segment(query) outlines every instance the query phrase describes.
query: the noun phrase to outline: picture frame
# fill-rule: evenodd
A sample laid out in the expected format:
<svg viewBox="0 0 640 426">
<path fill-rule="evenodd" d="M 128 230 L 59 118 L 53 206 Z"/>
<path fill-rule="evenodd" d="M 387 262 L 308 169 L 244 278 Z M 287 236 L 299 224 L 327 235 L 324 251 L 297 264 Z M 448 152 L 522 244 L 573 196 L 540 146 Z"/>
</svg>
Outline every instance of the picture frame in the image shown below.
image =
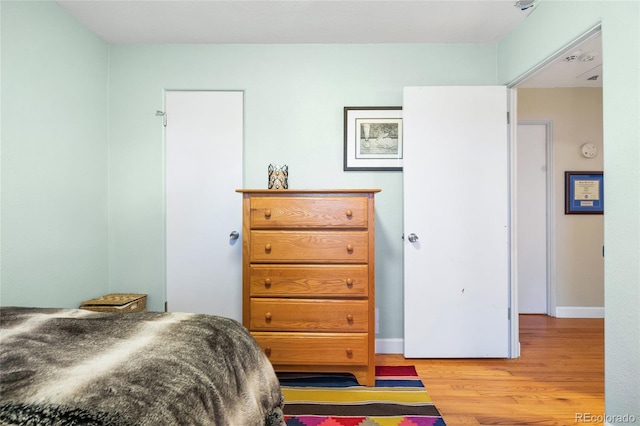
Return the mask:
<svg viewBox="0 0 640 426">
<path fill-rule="evenodd" d="M 402 107 L 391 106 L 389 107 L 344 107 L 344 171 L 402 171 L 403 147 L 402 120 Z"/>
<path fill-rule="evenodd" d="M 565 171 L 565 214 L 604 214 L 604 191 L 603 172 L 599 171 Z"/>
</svg>

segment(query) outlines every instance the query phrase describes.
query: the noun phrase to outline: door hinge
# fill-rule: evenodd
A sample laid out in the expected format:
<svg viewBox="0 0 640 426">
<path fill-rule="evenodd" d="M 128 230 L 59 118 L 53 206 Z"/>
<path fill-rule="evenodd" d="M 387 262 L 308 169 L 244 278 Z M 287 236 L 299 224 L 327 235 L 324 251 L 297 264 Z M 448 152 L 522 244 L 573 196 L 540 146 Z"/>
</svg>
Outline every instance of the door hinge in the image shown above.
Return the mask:
<svg viewBox="0 0 640 426">
<path fill-rule="evenodd" d="M 164 306 L 164 311 L 167 312 L 168 312 L 168 302 L 165 301 Z"/>
<path fill-rule="evenodd" d="M 507 311 L 508 313 L 508 320 L 511 320 L 511 308 L 509 307 Z"/>
<path fill-rule="evenodd" d="M 167 113 L 164 111 L 157 110 L 155 114 L 157 116 L 162 116 L 163 118 L 163 126 L 167 127 Z"/>
<path fill-rule="evenodd" d="M 511 112 L 507 111 L 507 124 L 510 124 L 510 113 Z"/>
</svg>

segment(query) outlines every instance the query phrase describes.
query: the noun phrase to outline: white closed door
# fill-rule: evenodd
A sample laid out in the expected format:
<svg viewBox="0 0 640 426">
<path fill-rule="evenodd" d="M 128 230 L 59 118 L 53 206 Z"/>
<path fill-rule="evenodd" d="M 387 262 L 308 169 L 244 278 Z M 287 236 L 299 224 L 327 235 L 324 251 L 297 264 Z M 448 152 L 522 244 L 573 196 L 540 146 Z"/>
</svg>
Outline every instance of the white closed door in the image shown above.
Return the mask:
<svg viewBox="0 0 640 426">
<path fill-rule="evenodd" d="M 547 124 L 517 124 L 517 177 L 516 181 L 517 205 L 517 272 L 518 294 L 518 312 L 524 314 L 547 314 L 547 180 L 547 155 L 546 151 L 547 141 Z"/>
<path fill-rule="evenodd" d="M 457 87 L 410 87 L 404 89 L 403 112 L 404 152 L 403 165 L 404 191 L 404 311 L 404 356 L 411 358 L 445 358 L 508 357 L 510 337 L 509 238 L 509 162 L 506 88 L 501 86 Z"/>
<path fill-rule="evenodd" d="M 241 321 L 242 258 L 242 196 L 234 190 L 242 187 L 243 111 L 243 91 L 166 91 L 166 254 L 167 310 L 173 312 L 185 312 L 220 315 Z"/>
</svg>

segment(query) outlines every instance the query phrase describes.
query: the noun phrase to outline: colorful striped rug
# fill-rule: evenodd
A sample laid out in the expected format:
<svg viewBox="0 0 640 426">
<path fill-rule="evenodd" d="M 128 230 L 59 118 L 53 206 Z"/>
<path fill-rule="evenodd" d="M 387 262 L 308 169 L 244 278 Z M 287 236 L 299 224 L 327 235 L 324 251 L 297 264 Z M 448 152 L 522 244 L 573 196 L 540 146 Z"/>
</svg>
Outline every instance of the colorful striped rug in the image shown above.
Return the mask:
<svg viewBox="0 0 640 426">
<path fill-rule="evenodd" d="M 424 387 L 413 366 L 385 366 L 376 368 L 376 387 L 360 386 L 351 374 L 319 375 L 284 373 L 278 374 L 285 399 L 285 419 L 287 426 L 445 426 L 444 421 Z"/>
</svg>

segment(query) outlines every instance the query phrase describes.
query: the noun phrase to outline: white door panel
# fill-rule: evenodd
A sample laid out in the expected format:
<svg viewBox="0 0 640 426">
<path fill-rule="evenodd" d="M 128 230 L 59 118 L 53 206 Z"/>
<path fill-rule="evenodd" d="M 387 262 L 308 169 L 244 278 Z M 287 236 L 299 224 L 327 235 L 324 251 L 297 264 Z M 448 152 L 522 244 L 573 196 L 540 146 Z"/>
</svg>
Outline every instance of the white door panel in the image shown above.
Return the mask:
<svg viewBox="0 0 640 426">
<path fill-rule="evenodd" d="M 405 238 L 405 357 L 507 357 L 509 350 L 509 219 L 508 154 L 506 112 L 507 93 L 505 87 L 405 87 L 403 109 L 404 159 L 404 215 L 405 237 L 414 232 L 420 239 L 413 243 Z"/>
<path fill-rule="evenodd" d="M 233 231 L 240 233 L 242 228 L 242 197 L 234 191 L 242 186 L 243 108 L 243 91 L 167 91 L 166 96 L 166 254 L 167 300 L 168 310 L 174 312 L 188 312 L 221 315 L 241 321 L 241 296 L 242 280 L 241 273 L 242 238 L 229 238 Z"/>
<path fill-rule="evenodd" d="M 546 218 L 547 214 L 546 173 L 546 144 L 547 126 L 543 124 L 518 124 L 517 129 L 517 206 L 517 238 L 518 256 L 517 260 L 518 304 L 519 313 L 530 314 L 547 314 L 547 231 Z"/>
</svg>

